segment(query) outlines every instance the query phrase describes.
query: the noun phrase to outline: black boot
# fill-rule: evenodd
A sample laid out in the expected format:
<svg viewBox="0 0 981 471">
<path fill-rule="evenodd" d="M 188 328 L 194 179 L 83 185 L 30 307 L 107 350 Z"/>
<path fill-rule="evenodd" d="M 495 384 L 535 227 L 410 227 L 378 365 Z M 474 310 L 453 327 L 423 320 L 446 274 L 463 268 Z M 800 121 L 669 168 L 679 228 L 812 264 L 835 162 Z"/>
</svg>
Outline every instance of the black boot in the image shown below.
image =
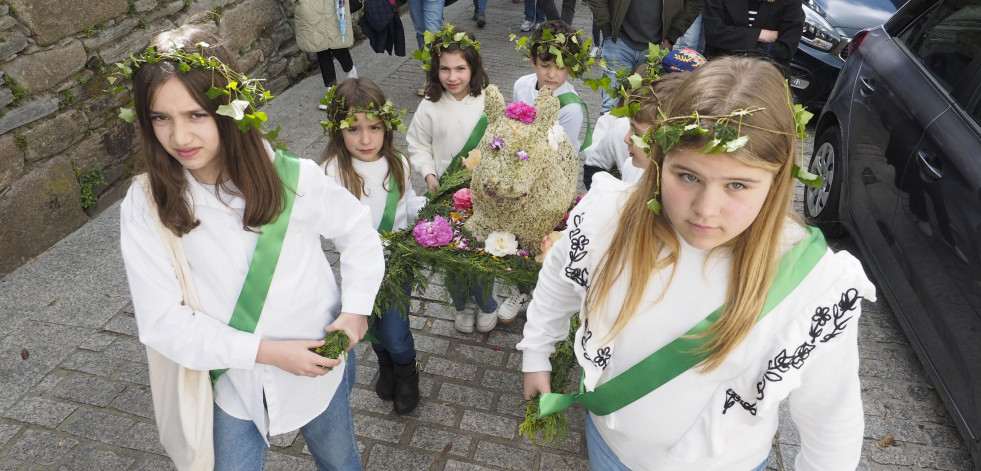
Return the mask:
<svg viewBox="0 0 981 471">
<path fill-rule="evenodd" d="M 394 411 L 398 414 L 403 415 L 408 413 L 415 409 L 419 402 L 420 397 L 419 388 L 419 375 L 415 361 L 405 364 L 394 363 L 394 377 L 395 381 L 394 400 Z"/>
<path fill-rule="evenodd" d="M 379 377 L 375 387 L 375 391 L 379 398 L 388 401 L 393 400 L 395 392 L 395 382 L 393 366 L 393 361 L 388 351 L 375 351 L 378 358 L 379 368 Z"/>
</svg>

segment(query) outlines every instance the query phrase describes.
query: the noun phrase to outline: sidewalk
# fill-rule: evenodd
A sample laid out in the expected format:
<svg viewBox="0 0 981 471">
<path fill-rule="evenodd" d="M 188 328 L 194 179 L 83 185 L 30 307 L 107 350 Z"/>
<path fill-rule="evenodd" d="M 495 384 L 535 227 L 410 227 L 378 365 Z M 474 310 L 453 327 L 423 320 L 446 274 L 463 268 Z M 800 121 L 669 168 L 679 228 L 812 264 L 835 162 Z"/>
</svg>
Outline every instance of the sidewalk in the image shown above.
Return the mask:
<svg viewBox="0 0 981 471">
<path fill-rule="evenodd" d="M 138 339 L 118 244 L 118 204 L 0 282 L 0 471 L 18 469 L 173 470 L 159 445 L 153 419 L 143 347 Z M 358 345 L 358 381 L 351 398 L 363 464 L 367 470 L 588 470 L 583 430 L 584 410 L 578 407 L 569 410 L 570 437 L 555 449 L 541 449 L 518 437 L 517 426 L 523 419 L 520 355 L 513 347 L 520 340 L 523 320 L 485 334 L 459 334 L 453 327 L 453 308 L 442 301 L 449 297 L 435 284 L 411 303 L 411 318 L 421 369 L 422 403 L 408 416 L 398 416 L 374 394 L 375 358 L 366 345 Z M 868 306 L 862 318 L 863 392 L 867 416 L 865 457 L 859 469 L 971 469 L 964 448 L 890 311 L 882 303 Z M 478 31 L 470 20 L 470 3 L 462 0 L 445 10 L 446 21 L 477 31 L 489 75 L 509 100 L 514 79 L 531 72 L 506 38 L 521 23 L 523 7 L 505 0 L 492 0 L 487 8 L 488 26 Z M 317 121 L 324 115 L 315 107 L 325 90 L 316 73 L 274 99 L 266 109 L 272 124 L 284 127 L 279 137 L 295 154 L 316 158 L 326 145 Z M 422 85 L 422 71 L 415 59 L 373 54 L 366 42 L 351 50 L 359 75 L 378 82 L 396 105 L 414 111 L 420 100 L 414 93 Z M 315 465 L 297 432 L 274 437 L 267 470 L 311 470 Z M 785 411 L 767 469 L 791 470 L 799 441 Z M 595 120 L 600 97 L 578 84 Z M 575 27 L 588 31 L 590 16 L 585 5 L 580 4 Z M 875 444 L 886 433 L 894 434 L 900 445 L 879 450 Z M 410 19 L 404 15 L 407 49 L 414 49 L 415 41 Z M 398 145 L 405 149 L 405 138 L 399 134 Z M 415 177 L 417 191 L 424 185 Z"/>
</svg>

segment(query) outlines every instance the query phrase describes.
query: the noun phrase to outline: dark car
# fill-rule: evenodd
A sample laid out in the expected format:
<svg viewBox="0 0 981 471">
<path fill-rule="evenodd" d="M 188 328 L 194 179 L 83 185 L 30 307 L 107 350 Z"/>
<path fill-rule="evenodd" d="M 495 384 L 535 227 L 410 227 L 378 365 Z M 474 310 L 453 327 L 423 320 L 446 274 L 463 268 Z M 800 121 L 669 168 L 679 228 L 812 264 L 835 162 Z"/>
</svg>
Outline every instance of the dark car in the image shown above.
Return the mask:
<svg viewBox="0 0 981 471">
<path fill-rule="evenodd" d="M 911 0 L 884 25 L 857 33 L 849 45 L 848 59 L 816 126 L 815 150 L 809 168 L 824 179 L 823 188 L 805 190 L 805 213 L 808 218 L 831 235 L 847 230 L 865 256 L 871 270 L 971 450 L 977 469 L 981 467 L 981 196 L 981 0 Z"/>
<path fill-rule="evenodd" d="M 849 39 L 860 30 L 882 24 L 900 7 L 904 4 L 906 0 L 803 0 L 805 19 L 802 37 L 797 51 L 792 59 L 790 82 L 798 102 L 818 107 L 822 104 L 831 90 L 843 65 Z"/>
</svg>

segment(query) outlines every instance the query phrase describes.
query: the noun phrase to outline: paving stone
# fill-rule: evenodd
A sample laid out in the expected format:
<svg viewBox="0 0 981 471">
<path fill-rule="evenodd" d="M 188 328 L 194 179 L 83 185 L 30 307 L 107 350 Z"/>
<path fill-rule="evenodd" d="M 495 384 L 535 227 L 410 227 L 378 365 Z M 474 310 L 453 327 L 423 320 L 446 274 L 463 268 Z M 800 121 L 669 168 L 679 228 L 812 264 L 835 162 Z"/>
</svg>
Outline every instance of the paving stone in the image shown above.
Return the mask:
<svg viewBox="0 0 981 471">
<path fill-rule="evenodd" d="M 445 467 L 444 466 L 444 471 L 494 471 L 490 468 L 470 463 L 465 463 L 460 461 L 452 460 L 448 460 Z"/>
<path fill-rule="evenodd" d="M 399 442 L 405 429 L 405 425 L 399 422 L 366 415 L 354 415 L 354 428 L 357 435 L 384 441 L 395 443 Z"/>
<path fill-rule="evenodd" d="M 439 430 L 427 427 L 418 427 L 413 434 L 409 443 L 411 446 L 439 452 L 442 454 L 448 454 L 460 456 L 466 456 L 469 450 L 472 438 L 454 431 Z M 442 452 L 449 446 L 449 450 L 445 453 Z"/>
<path fill-rule="evenodd" d="M 521 420 L 524 420 L 527 403 L 522 396 L 507 394 L 502 394 L 498 399 L 497 405 L 495 409 L 498 413 L 504 414 L 521 418 Z"/>
<path fill-rule="evenodd" d="M 170 459 L 161 456 L 153 455 L 148 455 L 146 459 L 138 468 L 141 471 L 176 471 L 175 467 Z"/>
<path fill-rule="evenodd" d="M 476 336 L 478 334 L 467 334 L 459 332 L 455 329 L 453 321 L 435 319 L 431 320 L 432 324 L 430 331 L 431 334 L 459 339 L 464 339 L 468 340 Z"/>
<path fill-rule="evenodd" d="M 428 471 L 431 467 L 436 458 L 430 455 L 409 451 L 380 444 L 376 444 L 371 448 L 365 469 L 374 470 L 424 470 Z"/>
<path fill-rule="evenodd" d="M 534 443 L 527 437 L 519 435 L 519 439 L 526 445 L 534 447 L 537 446 L 543 449 L 558 450 L 564 451 L 575 454 L 586 451 L 583 445 L 585 440 L 581 433 L 573 430 L 569 430 L 565 439 L 556 440 L 554 443 L 545 443 L 542 438 L 541 433 L 536 434 L 536 440 Z"/>
<path fill-rule="evenodd" d="M 447 426 L 454 426 L 456 422 L 457 409 L 453 407 L 425 400 L 422 400 L 415 410 L 407 416 L 430 422 Z"/>
<path fill-rule="evenodd" d="M 784 471 L 796 471 L 794 460 L 799 451 L 799 446 L 785 445 L 782 444 L 778 446 L 784 467 Z"/>
<path fill-rule="evenodd" d="M 83 445 L 76 447 L 71 455 L 59 469 L 65 471 L 117 470 L 125 469 L 137 460 L 128 456 L 120 455 L 110 451 L 98 449 Z"/>
<path fill-rule="evenodd" d="M 123 362 L 111 378 L 112 379 L 132 383 L 149 387 L 149 381 L 148 368 L 146 364 L 142 363 Z"/>
<path fill-rule="evenodd" d="M 265 469 L 272 471 L 308 471 L 315 468 L 309 459 L 276 452 L 270 451 L 268 455 L 268 461 Z"/>
<path fill-rule="evenodd" d="M 75 435 L 107 443 L 112 443 L 134 424 L 135 420 L 86 409 L 82 409 L 75 413 L 68 421 L 63 429 Z"/>
<path fill-rule="evenodd" d="M 130 361 L 146 363 L 146 353 L 145 346 L 139 342 L 137 338 L 118 337 L 110 346 L 105 349 L 105 354 L 115 358 Z"/>
<path fill-rule="evenodd" d="M 46 394 L 55 388 L 64 378 L 61 374 L 54 372 L 44 376 L 41 381 L 34 385 L 31 391 L 33 394 L 40 395 Z"/>
<path fill-rule="evenodd" d="M 457 312 L 454 306 L 448 304 L 438 303 L 429 303 L 426 309 L 422 315 L 426 318 L 434 319 L 455 320 L 456 314 Z"/>
<path fill-rule="evenodd" d="M 130 313 L 123 313 L 112 318 L 103 328 L 103 330 L 117 333 L 136 338 L 138 337 L 138 331 L 135 317 Z"/>
<path fill-rule="evenodd" d="M 385 414 L 393 411 L 393 405 L 391 401 L 387 401 L 380 399 L 374 391 L 358 387 L 353 389 L 350 398 L 350 402 L 352 409 L 369 411 L 381 414 Z"/>
<path fill-rule="evenodd" d="M 512 392 L 523 391 L 523 376 L 520 372 L 485 369 L 483 377 L 481 381 L 481 385 L 487 388 L 492 388 Z"/>
<path fill-rule="evenodd" d="M 486 410 L 490 410 L 493 394 L 489 391 L 451 383 L 443 383 L 440 388 L 438 398 L 441 401 L 466 407 Z"/>
<path fill-rule="evenodd" d="M 425 328 L 427 319 L 419 316 L 413 315 L 409 316 L 410 329 L 414 331 L 419 331 Z M 418 335 L 416 332 L 412 335 Z M 414 308 L 412 312 L 416 312 Z"/>
<path fill-rule="evenodd" d="M 356 379 L 355 384 L 360 385 L 367 386 L 371 384 L 377 372 L 377 368 L 369 366 L 362 365 L 358 364 L 360 365 L 356 365 Z"/>
<path fill-rule="evenodd" d="M 36 397 L 26 397 L 5 413 L 4 417 L 31 424 L 38 425 L 49 428 L 55 428 L 77 409 L 76 406 L 62 402 L 44 398 Z"/>
<path fill-rule="evenodd" d="M 477 370 L 476 366 L 446 359 L 437 357 L 430 357 L 425 366 L 425 373 L 454 378 L 466 381 L 473 381 Z"/>
<path fill-rule="evenodd" d="M 135 426 L 126 434 L 121 437 L 116 441 L 116 445 L 123 447 L 160 455 L 165 455 L 165 451 L 159 441 L 158 431 L 156 427 L 153 423 L 137 422 Z"/>
<path fill-rule="evenodd" d="M 274 435 L 270 437 L 270 443 L 274 446 L 282 447 L 287 448 L 293 445 L 297 438 L 300 434 L 299 429 L 294 431 L 285 433 L 284 434 Z"/>
<path fill-rule="evenodd" d="M 76 350 L 70 357 L 59 365 L 62 368 L 92 374 L 97 376 L 108 377 L 117 368 L 121 361 L 102 354 L 83 350 Z"/>
<path fill-rule="evenodd" d="M 149 419 L 152 419 L 154 416 L 151 392 L 149 388 L 137 386 L 130 386 L 120 394 L 110 405 L 113 409 Z"/>
<path fill-rule="evenodd" d="M 872 466 L 911 466 L 913 463 L 910 457 L 907 453 L 909 449 L 907 445 L 900 444 L 882 449 L 877 446 L 874 441 L 866 441 L 863 445 L 863 455 L 874 464 Z M 786 454 L 784 454 L 784 463 L 786 464 L 788 459 Z"/>
<path fill-rule="evenodd" d="M 56 389 L 55 396 L 57 397 L 100 407 L 104 407 L 110 403 L 117 395 L 126 388 L 123 384 L 107 381 L 96 377 L 79 375 L 68 379 L 63 382 L 60 388 Z"/>
<path fill-rule="evenodd" d="M 452 349 L 452 356 L 458 359 L 485 366 L 500 366 L 506 354 L 504 351 L 496 350 L 486 347 L 467 344 L 455 344 Z"/>
<path fill-rule="evenodd" d="M 55 434 L 33 429 L 27 429 L 20 437 L 6 452 L 6 456 L 16 459 L 41 465 L 52 465 L 62 460 L 79 442 L 62 434 Z"/>
<path fill-rule="evenodd" d="M 930 449 L 916 450 L 914 454 L 914 461 L 917 466 L 928 469 L 956 471 L 973 469 L 973 463 L 969 454 L 965 449 L 942 449 L 934 448 Z"/>
<path fill-rule="evenodd" d="M 522 352 L 511 352 L 508 356 L 508 360 L 506 365 L 508 369 L 519 371 L 521 371 L 522 363 Z"/>
<path fill-rule="evenodd" d="M 22 427 L 18 425 L 10 424 L 0 423 L 0 450 L 6 445 L 8 441 L 14 437 L 22 428 Z"/>
<path fill-rule="evenodd" d="M 78 348 L 94 351 L 102 351 L 114 341 L 116 337 L 113 335 L 101 332 L 95 332 L 84 341 Z"/>
<path fill-rule="evenodd" d="M 497 443 L 486 441 L 479 441 L 474 455 L 474 459 L 479 462 L 488 464 L 510 470 L 517 470 L 522 471 L 531 469 L 536 460 L 536 452 L 519 449 L 512 445 L 504 445 Z"/>
<path fill-rule="evenodd" d="M 506 332 L 495 330 L 490 333 L 486 344 L 493 346 L 499 346 L 502 350 L 509 351 L 514 351 L 516 344 L 520 342 L 523 337 L 520 333 Z"/>
<path fill-rule="evenodd" d="M 541 459 L 540 470 L 586 471 L 590 470 L 588 458 L 575 456 L 562 455 L 548 452 L 543 452 Z"/>
<path fill-rule="evenodd" d="M 514 438 L 519 421 L 511 417 L 502 416 L 469 410 L 465 410 L 460 425 L 460 429 L 472 432 L 486 434 L 508 439 Z"/>
<path fill-rule="evenodd" d="M 449 347 L 450 343 L 448 340 L 434 337 L 427 335 L 418 333 L 414 333 L 413 335 L 415 347 L 417 351 L 440 355 L 445 354 Z"/>
</svg>

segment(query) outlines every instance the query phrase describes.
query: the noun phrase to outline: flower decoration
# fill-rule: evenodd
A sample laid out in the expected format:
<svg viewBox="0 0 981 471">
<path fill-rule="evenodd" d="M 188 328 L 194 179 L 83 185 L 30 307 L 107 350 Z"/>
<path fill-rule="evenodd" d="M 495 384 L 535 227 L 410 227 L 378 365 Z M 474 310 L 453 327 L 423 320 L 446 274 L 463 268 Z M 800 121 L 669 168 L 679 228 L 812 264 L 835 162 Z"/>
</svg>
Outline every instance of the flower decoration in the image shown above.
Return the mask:
<svg viewBox="0 0 981 471">
<path fill-rule="evenodd" d="M 529 159 L 528 153 L 523 150 L 519 150 L 516 154 L 519 159 L 525 161 Z"/>
<path fill-rule="evenodd" d="M 494 231 L 489 234 L 485 243 L 485 251 L 490 254 L 499 257 L 516 254 L 518 250 L 518 243 L 515 235 L 508 232 Z"/>
<path fill-rule="evenodd" d="M 440 55 L 440 49 L 449 48 L 451 44 L 455 43 L 459 44 L 460 50 L 472 47 L 479 53 L 480 51 L 480 43 L 465 32 L 460 31 L 456 31 L 454 25 L 446 23 L 443 29 L 435 32 L 425 31 L 424 36 L 424 47 L 413 52 L 412 56 L 422 62 L 422 69 L 427 72 L 431 70 L 433 54 Z"/>
<path fill-rule="evenodd" d="M 503 139 L 499 137 L 494 137 L 491 141 L 489 145 L 491 149 L 496 150 L 501 150 L 504 146 L 505 144 Z"/>
<path fill-rule="evenodd" d="M 416 241 L 420 246 L 427 247 L 436 247 L 446 245 L 454 238 L 454 231 L 449 221 L 442 217 L 437 215 L 432 221 L 419 221 L 413 229 L 413 235 Z"/>
<path fill-rule="evenodd" d="M 508 118 L 512 119 L 519 120 L 526 124 L 531 124 L 534 120 L 537 114 L 537 110 L 535 107 L 522 102 L 515 102 L 508 105 L 505 110 Z"/>
<path fill-rule="evenodd" d="M 472 170 L 476 168 L 481 159 L 481 154 L 480 150 L 475 148 L 469 152 L 467 156 L 462 161 L 465 168 Z"/>
<path fill-rule="evenodd" d="M 547 53 L 555 56 L 555 65 L 560 68 L 568 68 L 571 78 L 581 78 L 589 74 L 589 70 L 595 59 L 588 54 L 593 44 L 590 38 L 585 38 L 583 31 L 578 31 L 574 34 L 554 33 L 548 29 L 544 29 L 538 39 L 534 41 L 529 36 L 519 37 L 513 33 L 509 35 L 509 40 L 515 42 L 515 48 L 526 60 L 533 56 L 537 56 Z"/>
<path fill-rule="evenodd" d="M 454 207 L 458 210 L 472 209 L 471 192 L 470 188 L 461 188 L 452 195 L 452 198 L 454 203 Z"/>
<path fill-rule="evenodd" d="M 322 105 L 327 105 L 326 113 L 329 119 L 318 121 L 324 130 L 325 135 L 330 130 L 344 129 L 353 124 L 356 118 L 356 113 L 364 113 L 369 120 L 378 119 L 384 123 L 388 131 L 395 130 L 405 133 L 407 128 L 402 119 L 406 113 L 406 109 L 397 110 L 391 100 L 387 100 L 383 105 L 379 106 L 372 102 L 366 104 L 360 103 L 350 106 L 345 103 L 343 98 L 336 97 L 337 84 L 329 88 L 321 101 Z"/>
</svg>

